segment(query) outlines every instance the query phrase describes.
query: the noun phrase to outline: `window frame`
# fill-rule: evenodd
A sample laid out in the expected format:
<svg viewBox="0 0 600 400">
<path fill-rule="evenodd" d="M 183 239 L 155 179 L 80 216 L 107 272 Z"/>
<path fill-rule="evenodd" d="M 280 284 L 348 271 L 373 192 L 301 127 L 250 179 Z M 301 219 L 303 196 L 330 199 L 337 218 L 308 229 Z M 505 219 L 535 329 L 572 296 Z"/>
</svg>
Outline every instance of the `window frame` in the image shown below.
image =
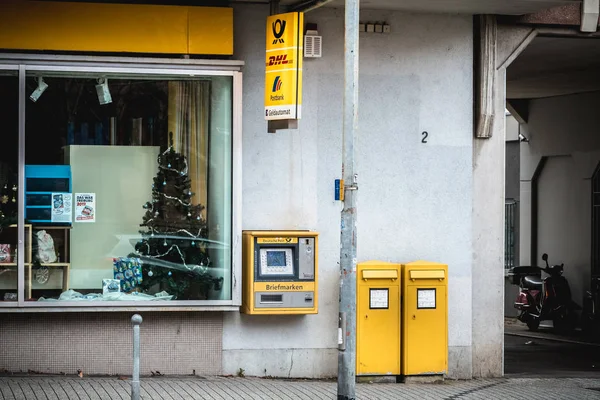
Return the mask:
<svg viewBox="0 0 600 400">
<path fill-rule="evenodd" d="M 242 126 L 242 74 L 240 70 L 244 63 L 236 60 L 201 60 L 140 57 L 118 57 L 18 54 L 8 54 L 0 53 L 0 70 L 18 71 L 19 89 L 18 136 L 18 180 L 20 189 L 24 187 L 25 173 L 25 112 L 27 96 L 25 81 L 28 72 L 81 73 L 99 73 L 137 76 L 146 75 L 164 76 L 170 78 L 180 78 L 222 76 L 232 76 L 232 120 L 231 211 L 232 215 L 231 262 L 231 300 L 184 300 L 162 301 L 113 301 L 84 303 L 71 301 L 49 302 L 33 302 L 25 301 L 25 268 L 23 259 L 25 235 L 24 207 L 25 195 L 23 190 L 18 190 L 18 239 L 17 248 L 19 256 L 17 260 L 18 278 L 18 302 L 0 302 L 0 313 L 13 312 L 53 312 L 162 311 L 238 311 L 241 304 L 241 262 L 242 258 L 241 241 L 241 216 Z"/>
<path fill-rule="evenodd" d="M 504 264 L 505 274 L 507 274 L 510 269 L 519 265 L 519 217 L 519 203 L 516 199 L 505 199 L 504 224 Z M 512 256 L 512 261 L 507 257 Z"/>
</svg>

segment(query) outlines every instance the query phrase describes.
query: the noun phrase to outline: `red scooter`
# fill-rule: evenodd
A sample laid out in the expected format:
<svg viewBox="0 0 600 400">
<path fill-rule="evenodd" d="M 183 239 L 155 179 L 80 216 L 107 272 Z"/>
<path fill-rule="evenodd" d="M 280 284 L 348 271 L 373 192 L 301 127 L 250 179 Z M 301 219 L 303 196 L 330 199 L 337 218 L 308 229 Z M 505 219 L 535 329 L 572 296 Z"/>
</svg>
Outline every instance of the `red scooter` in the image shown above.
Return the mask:
<svg viewBox="0 0 600 400">
<path fill-rule="evenodd" d="M 552 320 L 556 331 L 571 331 L 575 329 L 577 322 L 576 311 L 582 308 L 572 301 L 570 287 L 566 278 L 562 276 L 564 264 L 549 266 L 547 254 L 543 254 L 542 258 L 546 263 L 546 267 L 515 267 L 511 270 L 512 282 L 519 285 L 520 291 L 513 306 L 520 311 L 518 319 L 526 324 L 531 331 L 537 330 L 541 321 L 546 320 Z M 542 271 L 550 275 L 542 280 L 541 275 Z"/>
</svg>

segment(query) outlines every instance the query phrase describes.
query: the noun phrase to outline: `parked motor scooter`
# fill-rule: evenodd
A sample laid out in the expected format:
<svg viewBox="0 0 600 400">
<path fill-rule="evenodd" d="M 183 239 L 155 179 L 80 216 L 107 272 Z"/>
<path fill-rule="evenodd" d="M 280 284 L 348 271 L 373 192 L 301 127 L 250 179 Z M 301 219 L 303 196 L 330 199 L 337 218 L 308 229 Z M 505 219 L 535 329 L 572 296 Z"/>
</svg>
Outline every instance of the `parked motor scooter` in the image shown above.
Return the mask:
<svg viewBox="0 0 600 400">
<path fill-rule="evenodd" d="M 566 278 L 562 276 L 564 264 L 549 266 L 548 261 L 548 254 L 543 254 L 542 258 L 546 263 L 546 267 L 513 267 L 513 274 L 518 280 L 520 291 L 513 306 L 520 311 L 518 319 L 526 324 L 531 331 L 537 330 L 541 321 L 552 320 L 556 331 L 571 331 L 575 329 L 577 322 L 576 310 L 582 309 L 579 305 L 572 301 L 570 287 Z M 542 280 L 541 275 L 542 271 L 550 275 Z M 527 268 L 527 270 L 519 270 L 519 268 Z"/>
</svg>

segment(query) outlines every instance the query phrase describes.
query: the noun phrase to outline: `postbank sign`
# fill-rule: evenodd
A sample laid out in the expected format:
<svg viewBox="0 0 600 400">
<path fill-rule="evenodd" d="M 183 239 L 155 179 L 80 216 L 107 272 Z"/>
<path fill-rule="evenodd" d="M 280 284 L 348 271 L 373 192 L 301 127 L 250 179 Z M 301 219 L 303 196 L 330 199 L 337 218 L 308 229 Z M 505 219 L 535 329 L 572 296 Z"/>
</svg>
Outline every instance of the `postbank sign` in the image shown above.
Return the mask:
<svg viewBox="0 0 600 400">
<path fill-rule="evenodd" d="M 292 12 L 269 16 L 267 20 L 266 33 L 266 50 L 265 99 L 265 120 L 301 119 L 302 89 L 303 23 L 303 13 Z"/>
</svg>

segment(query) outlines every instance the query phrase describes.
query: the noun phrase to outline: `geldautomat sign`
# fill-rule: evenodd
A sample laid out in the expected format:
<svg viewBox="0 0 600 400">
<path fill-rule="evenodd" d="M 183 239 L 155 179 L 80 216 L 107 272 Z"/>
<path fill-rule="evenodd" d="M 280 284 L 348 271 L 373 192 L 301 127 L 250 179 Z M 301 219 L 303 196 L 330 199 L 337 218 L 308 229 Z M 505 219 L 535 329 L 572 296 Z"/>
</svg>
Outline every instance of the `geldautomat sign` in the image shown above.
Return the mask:
<svg viewBox="0 0 600 400">
<path fill-rule="evenodd" d="M 292 12 L 275 15 L 267 17 L 266 53 L 265 96 L 265 120 L 300 119 L 301 113 L 303 34 L 302 28 L 303 24 L 303 13 Z"/>
</svg>

